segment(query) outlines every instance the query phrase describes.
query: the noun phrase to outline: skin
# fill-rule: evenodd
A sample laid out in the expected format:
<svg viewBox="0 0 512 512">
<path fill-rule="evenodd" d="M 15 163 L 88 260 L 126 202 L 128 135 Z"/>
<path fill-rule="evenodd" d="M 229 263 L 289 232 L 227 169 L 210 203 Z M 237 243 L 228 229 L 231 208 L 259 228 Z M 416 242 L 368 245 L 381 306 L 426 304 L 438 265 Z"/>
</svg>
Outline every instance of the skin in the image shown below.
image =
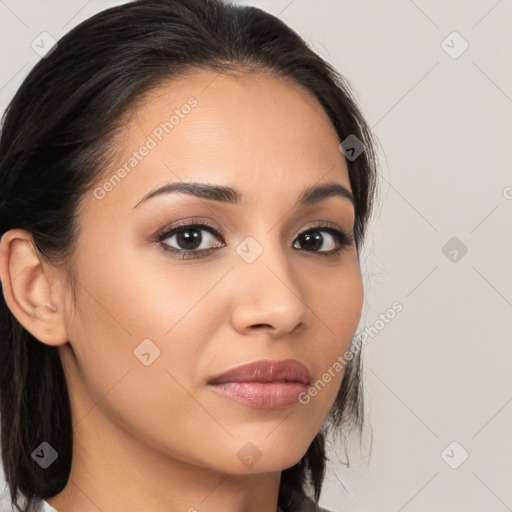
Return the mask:
<svg viewBox="0 0 512 512">
<path fill-rule="evenodd" d="M 90 192 L 82 198 L 79 220 L 80 235 L 75 257 L 77 302 L 74 306 L 63 268 L 51 266 L 33 249 L 30 233 L 19 229 L 6 232 L 0 243 L 1 276 L 7 303 L 19 322 L 44 344 L 58 347 L 70 390 L 74 427 L 74 449 L 71 476 L 64 490 L 47 501 L 61 512 L 190 511 L 275 512 L 281 471 L 299 461 L 324 422 L 341 385 L 341 371 L 306 405 L 298 404 L 282 410 L 259 410 L 215 393 L 205 385 L 210 378 L 240 364 L 263 359 L 297 359 L 309 368 L 314 383 L 349 347 L 361 314 L 363 291 L 355 245 L 345 246 L 337 257 L 293 247 L 299 233 L 325 222 L 351 234 L 354 221 L 354 207 L 345 197 L 330 197 L 310 207 L 295 210 L 294 205 L 304 188 L 335 182 L 351 190 L 346 161 L 338 146 L 340 141 L 328 117 L 312 94 L 285 80 L 262 73 L 221 75 L 208 71 L 199 72 L 153 91 L 128 117 L 118 142 L 115 159 L 99 186 L 137 150 L 158 125 L 192 96 L 199 102 L 128 175 L 100 200 Z M 157 232 L 180 221 L 208 221 L 218 227 L 220 237 L 203 232 L 203 248 L 224 244 L 202 258 L 186 259 L 162 249 L 165 242 L 179 251 L 176 236 L 160 243 L 153 241 Z M 162 184 L 189 181 L 231 186 L 245 195 L 244 205 L 226 204 L 181 193 L 161 195 L 134 207 L 144 195 Z M 237 254 L 235 248 L 250 235 L 264 250 L 250 265 Z M 160 356 L 145 367 L 133 352 L 148 337 L 160 350 Z M 251 468 L 243 464 L 236 454 L 250 441 L 262 456 Z M 337 242 L 319 227 L 325 241 L 321 251 L 332 250 Z"/>
</svg>

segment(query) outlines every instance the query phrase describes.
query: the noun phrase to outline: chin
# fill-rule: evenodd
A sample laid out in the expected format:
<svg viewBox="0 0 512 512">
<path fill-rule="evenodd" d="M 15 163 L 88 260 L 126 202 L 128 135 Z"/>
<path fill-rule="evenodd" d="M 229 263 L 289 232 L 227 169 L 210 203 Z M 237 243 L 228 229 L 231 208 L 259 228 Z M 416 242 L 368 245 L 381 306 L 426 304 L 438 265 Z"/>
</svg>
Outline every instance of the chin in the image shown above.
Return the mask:
<svg viewBox="0 0 512 512">
<path fill-rule="evenodd" d="M 291 467 L 300 461 L 310 445 L 298 446 L 296 438 L 293 443 L 281 442 L 283 439 L 275 438 L 279 445 L 278 446 L 263 439 L 259 443 L 255 442 L 254 444 L 250 442 L 245 443 L 236 450 L 236 463 L 232 464 L 232 458 L 229 462 L 230 467 L 226 468 L 229 472 L 240 475 L 249 474 L 279 472 Z"/>
</svg>

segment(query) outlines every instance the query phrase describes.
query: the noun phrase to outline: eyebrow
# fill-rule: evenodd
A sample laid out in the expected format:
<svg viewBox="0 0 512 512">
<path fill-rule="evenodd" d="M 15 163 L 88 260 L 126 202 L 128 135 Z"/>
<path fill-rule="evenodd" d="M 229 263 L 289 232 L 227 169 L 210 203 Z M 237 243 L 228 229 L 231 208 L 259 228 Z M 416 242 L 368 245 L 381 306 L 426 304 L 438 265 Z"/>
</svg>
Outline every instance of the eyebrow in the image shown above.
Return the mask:
<svg viewBox="0 0 512 512">
<path fill-rule="evenodd" d="M 233 188 L 226 186 L 214 185 L 195 182 L 180 182 L 176 183 L 167 184 L 152 191 L 145 195 L 133 208 L 133 209 L 152 198 L 163 194 L 178 193 L 185 193 L 199 198 L 216 201 L 229 204 L 240 205 L 244 200 L 243 194 L 239 191 Z M 325 199 L 332 197 L 341 197 L 350 201 L 355 207 L 355 200 L 353 194 L 345 187 L 338 183 L 332 182 L 305 189 L 301 194 L 295 206 L 301 208 L 313 205 Z"/>
</svg>

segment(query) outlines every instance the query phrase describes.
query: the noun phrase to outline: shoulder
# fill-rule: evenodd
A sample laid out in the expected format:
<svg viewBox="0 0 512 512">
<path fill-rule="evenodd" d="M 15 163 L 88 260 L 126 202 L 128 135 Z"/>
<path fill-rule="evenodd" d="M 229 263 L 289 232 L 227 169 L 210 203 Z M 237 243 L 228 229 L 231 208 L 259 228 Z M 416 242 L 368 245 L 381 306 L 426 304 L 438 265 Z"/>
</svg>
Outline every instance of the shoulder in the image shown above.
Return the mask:
<svg viewBox="0 0 512 512">
<path fill-rule="evenodd" d="M 334 512 L 328 509 L 324 508 L 323 508 L 317 505 L 310 499 L 306 497 L 303 497 L 302 501 L 299 506 L 299 507 L 296 512 Z"/>
<path fill-rule="evenodd" d="M 35 505 L 34 511 L 39 512 L 57 512 L 56 509 L 51 506 L 46 500 L 42 499 Z"/>
</svg>

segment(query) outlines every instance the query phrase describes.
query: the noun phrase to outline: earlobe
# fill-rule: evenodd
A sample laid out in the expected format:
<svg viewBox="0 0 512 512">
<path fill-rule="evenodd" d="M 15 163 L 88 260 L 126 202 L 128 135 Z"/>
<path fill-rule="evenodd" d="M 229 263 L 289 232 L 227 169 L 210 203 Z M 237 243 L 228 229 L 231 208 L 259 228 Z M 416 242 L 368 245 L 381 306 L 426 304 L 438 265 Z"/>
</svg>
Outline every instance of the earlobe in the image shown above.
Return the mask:
<svg viewBox="0 0 512 512">
<path fill-rule="evenodd" d="M 13 229 L 5 232 L 0 241 L 0 276 L 4 297 L 7 305 L 20 324 L 36 338 L 46 344 L 55 346 L 67 343 L 67 334 L 62 314 L 63 310 L 59 284 L 55 281 L 56 275 L 49 266 L 40 260 L 33 242 L 31 233 L 22 229 Z"/>
</svg>

